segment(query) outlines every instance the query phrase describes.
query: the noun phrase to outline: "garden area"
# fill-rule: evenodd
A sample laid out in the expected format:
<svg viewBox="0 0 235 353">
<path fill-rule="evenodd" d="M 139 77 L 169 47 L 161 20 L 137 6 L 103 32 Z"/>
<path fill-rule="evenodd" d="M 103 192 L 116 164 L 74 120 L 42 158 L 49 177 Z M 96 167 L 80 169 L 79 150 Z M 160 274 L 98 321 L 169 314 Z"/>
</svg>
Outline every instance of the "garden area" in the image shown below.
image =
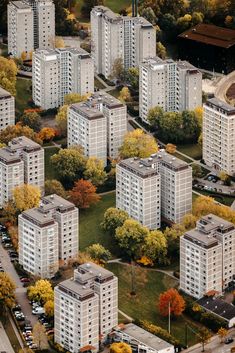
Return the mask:
<svg viewBox="0 0 235 353">
<path fill-rule="evenodd" d="M 179 145 L 177 146 L 177 150 L 185 154 L 194 159 L 199 160 L 202 158 L 202 149 L 200 145 L 198 144 L 187 144 L 185 145 Z"/>
</svg>

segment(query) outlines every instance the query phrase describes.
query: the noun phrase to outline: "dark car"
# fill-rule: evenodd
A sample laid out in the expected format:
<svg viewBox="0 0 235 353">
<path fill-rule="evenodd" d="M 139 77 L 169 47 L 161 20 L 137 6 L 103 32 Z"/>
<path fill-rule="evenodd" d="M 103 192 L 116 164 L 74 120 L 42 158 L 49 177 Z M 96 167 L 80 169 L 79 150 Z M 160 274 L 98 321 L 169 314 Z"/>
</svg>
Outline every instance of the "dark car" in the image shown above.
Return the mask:
<svg viewBox="0 0 235 353">
<path fill-rule="evenodd" d="M 227 337 L 224 342 L 225 344 L 229 344 L 233 342 L 235 340 L 231 337 Z"/>
</svg>

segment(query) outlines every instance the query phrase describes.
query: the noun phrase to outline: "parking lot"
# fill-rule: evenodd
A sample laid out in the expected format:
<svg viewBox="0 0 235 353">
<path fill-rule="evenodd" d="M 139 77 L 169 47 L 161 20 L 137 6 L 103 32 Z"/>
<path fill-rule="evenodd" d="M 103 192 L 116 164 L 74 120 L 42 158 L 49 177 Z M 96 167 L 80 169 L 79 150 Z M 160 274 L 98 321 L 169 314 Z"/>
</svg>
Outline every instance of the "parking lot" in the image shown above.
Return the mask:
<svg viewBox="0 0 235 353">
<path fill-rule="evenodd" d="M 228 186 L 224 185 L 224 182 L 220 180 L 217 176 L 210 174 L 205 179 L 199 178 L 195 178 L 196 180 L 193 185 L 195 188 L 207 191 L 211 191 L 224 194 L 231 195 L 235 197 L 235 185 Z"/>
</svg>

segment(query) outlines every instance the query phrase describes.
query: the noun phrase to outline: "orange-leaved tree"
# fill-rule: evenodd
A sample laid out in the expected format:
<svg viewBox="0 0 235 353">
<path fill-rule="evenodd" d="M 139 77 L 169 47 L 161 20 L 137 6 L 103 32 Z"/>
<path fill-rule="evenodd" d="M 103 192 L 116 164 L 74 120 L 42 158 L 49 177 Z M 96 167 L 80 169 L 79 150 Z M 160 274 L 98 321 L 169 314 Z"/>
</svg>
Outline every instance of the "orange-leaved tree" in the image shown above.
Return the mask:
<svg viewBox="0 0 235 353">
<path fill-rule="evenodd" d="M 75 184 L 73 188 L 70 192 L 70 197 L 72 201 L 77 206 L 80 208 L 89 208 L 91 204 L 95 204 L 100 200 L 100 196 L 96 194 L 96 189 L 97 189 L 90 181 L 82 179 L 81 179 L 74 183 Z"/>
<path fill-rule="evenodd" d="M 185 302 L 183 298 L 178 292 L 175 288 L 171 288 L 159 295 L 159 299 L 158 306 L 161 315 L 166 316 L 169 314 L 169 310 L 170 308 L 170 313 L 174 316 L 180 316 L 184 310 L 185 308 Z"/>
<path fill-rule="evenodd" d="M 56 133 L 55 129 L 49 127 L 45 127 L 43 128 L 42 128 L 38 135 L 41 140 L 44 141 L 49 141 L 53 139 L 56 135 Z"/>
</svg>

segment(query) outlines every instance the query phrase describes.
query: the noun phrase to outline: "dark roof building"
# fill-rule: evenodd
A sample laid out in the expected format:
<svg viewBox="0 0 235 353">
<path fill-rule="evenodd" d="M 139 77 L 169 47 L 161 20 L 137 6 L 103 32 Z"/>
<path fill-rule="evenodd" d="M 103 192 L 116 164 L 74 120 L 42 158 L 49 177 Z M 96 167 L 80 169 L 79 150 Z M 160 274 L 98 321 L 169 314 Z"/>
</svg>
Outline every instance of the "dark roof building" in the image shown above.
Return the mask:
<svg viewBox="0 0 235 353">
<path fill-rule="evenodd" d="M 212 297 L 204 297 L 200 299 L 197 302 L 201 307 L 207 311 L 212 313 L 224 320 L 227 321 L 228 325 L 229 328 L 234 326 L 235 322 L 235 306 L 226 302 L 223 300 L 218 298 Z"/>
<path fill-rule="evenodd" d="M 180 59 L 188 61 L 199 68 L 217 72 L 221 72 L 227 74 L 235 69 L 235 30 L 224 28 L 209 24 L 199 24 L 184 32 L 178 36 L 179 52 Z"/>
</svg>

